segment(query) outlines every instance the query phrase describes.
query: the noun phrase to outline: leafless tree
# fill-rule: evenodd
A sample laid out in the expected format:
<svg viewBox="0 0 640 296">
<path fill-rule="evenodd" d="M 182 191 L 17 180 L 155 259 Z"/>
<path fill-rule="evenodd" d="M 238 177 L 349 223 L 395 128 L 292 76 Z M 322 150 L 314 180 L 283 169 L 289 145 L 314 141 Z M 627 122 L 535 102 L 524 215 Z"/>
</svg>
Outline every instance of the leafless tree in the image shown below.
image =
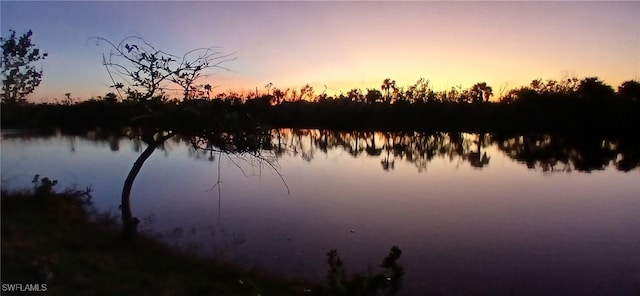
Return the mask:
<svg viewBox="0 0 640 296">
<path fill-rule="evenodd" d="M 103 42 L 110 46 L 109 52 L 103 55 L 103 63 L 111 79 L 114 88 L 120 93 L 125 87 L 128 98 L 141 102 L 164 100 L 164 91 L 176 89 L 181 90 L 185 101 L 193 98 L 199 93 L 210 95 L 212 88 L 211 84 L 197 85 L 196 81 L 208 75 L 208 71 L 218 69 L 229 70 L 222 65 L 234 59 L 232 54 L 224 54 L 212 48 L 200 48 L 189 51 L 181 57 L 159 50 L 140 37 L 129 36 L 117 44 L 103 38 L 95 38 L 98 43 Z M 283 181 L 282 176 L 274 165 L 274 161 L 261 155 L 260 146 L 253 143 L 238 143 L 239 139 L 245 139 L 249 137 L 235 137 L 230 134 L 195 128 L 176 130 L 170 125 L 163 127 L 166 120 L 162 112 L 157 112 L 152 108 L 147 108 L 148 112 L 131 120 L 136 126 L 129 129 L 129 136 L 143 141 L 148 145 L 134 163 L 125 180 L 121 197 L 121 208 L 124 238 L 130 240 L 136 236 L 138 220 L 131 214 L 130 197 L 133 184 L 144 163 L 158 147 L 162 146 L 166 141 L 178 134 L 188 138 L 195 149 L 228 155 L 232 154 L 241 159 L 257 160 L 260 167 L 265 164 L 276 171 Z M 234 163 L 241 170 L 241 166 Z"/>
<path fill-rule="evenodd" d="M 181 90 L 185 101 L 192 98 L 197 89 L 196 81 L 208 75 L 208 71 L 219 69 L 227 70 L 223 64 L 234 59 L 232 54 L 224 54 L 214 48 L 197 48 L 186 53 L 180 57 L 158 49 L 139 36 L 130 36 L 117 43 L 101 37 L 94 38 L 97 44 L 103 43 L 108 45 L 109 51 L 103 54 L 103 63 L 114 87 L 122 99 L 122 90 L 126 87 L 127 98 L 142 102 L 153 100 L 165 100 L 164 91 L 175 89 Z M 132 216 L 130 205 L 130 194 L 135 179 L 144 163 L 157 147 L 161 146 L 165 141 L 175 135 L 178 131 L 161 128 L 154 124 L 162 121 L 161 115 L 148 108 L 148 113 L 134 118 L 131 122 L 142 123 L 142 127 L 130 129 L 130 137 L 142 139 L 148 146 L 136 160 L 125 180 L 121 197 L 121 204 L 124 238 L 131 239 L 136 233 L 137 219 Z M 208 93 L 212 88 L 208 85 L 203 86 Z"/>
<path fill-rule="evenodd" d="M 234 53 L 225 54 L 213 47 L 198 48 L 189 51 L 181 56 L 171 54 L 156 48 L 139 36 L 130 36 L 117 43 L 101 37 L 94 38 L 98 44 L 103 43 L 108 45 L 109 51 L 103 54 L 103 64 L 107 70 L 114 87 L 122 98 L 121 90 L 125 89 L 129 98 L 138 100 L 163 99 L 166 90 L 181 90 L 184 100 L 194 98 L 198 88 L 205 88 L 208 92 L 212 89 L 206 85 L 196 85 L 198 80 L 209 75 L 215 70 L 230 70 L 224 67 L 224 63 L 234 60 Z"/>
</svg>

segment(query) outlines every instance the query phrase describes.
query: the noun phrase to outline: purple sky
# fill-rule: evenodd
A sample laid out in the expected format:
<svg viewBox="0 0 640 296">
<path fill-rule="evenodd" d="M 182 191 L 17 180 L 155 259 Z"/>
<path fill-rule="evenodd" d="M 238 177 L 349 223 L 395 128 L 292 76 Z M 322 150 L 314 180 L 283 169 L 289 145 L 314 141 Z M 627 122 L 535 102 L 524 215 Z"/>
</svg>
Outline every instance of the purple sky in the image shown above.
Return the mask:
<svg viewBox="0 0 640 296">
<path fill-rule="evenodd" d="M 560 79 L 567 75 L 596 76 L 615 87 L 625 80 L 640 78 L 640 2 L 336 2 L 183 2 L 179 1 L 119 2 L 25 2 L 1 1 L 1 35 L 13 29 L 21 33 L 32 28 L 34 43 L 50 55 L 41 65 L 44 70 L 43 83 L 29 99 L 36 100 L 62 99 L 67 91 L 81 98 L 106 94 L 110 81 L 101 63 L 102 55 L 108 48 L 96 45 L 89 37 L 102 37 L 115 41 L 131 35 L 139 35 L 157 47 L 179 55 L 193 48 L 215 46 L 228 53 L 235 52 L 236 60 L 225 64 L 232 72 L 218 71 L 209 78 L 218 91 L 259 88 L 262 92 L 268 82 L 282 89 L 289 87 L 299 88 L 308 82 L 319 92 L 327 86 L 329 94 L 354 88 L 380 87 L 381 80 L 390 77 L 403 87 L 423 77 L 430 80 L 436 90 L 459 85 L 466 88 L 477 82 L 486 81 L 498 92 L 503 87 L 512 88 L 527 84 L 534 78 Z"/>
</svg>

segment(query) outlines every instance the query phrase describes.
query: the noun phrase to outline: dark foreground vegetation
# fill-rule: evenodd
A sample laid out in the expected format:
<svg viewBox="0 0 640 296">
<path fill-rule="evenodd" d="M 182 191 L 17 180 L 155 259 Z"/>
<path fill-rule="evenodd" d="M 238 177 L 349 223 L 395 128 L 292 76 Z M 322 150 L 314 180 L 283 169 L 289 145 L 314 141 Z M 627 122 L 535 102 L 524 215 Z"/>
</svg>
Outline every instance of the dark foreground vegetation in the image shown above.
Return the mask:
<svg viewBox="0 0 640 296">
<path fill-rule="evenodd" d="M 307 281 L 281 278 L 260 270 L 243 270 L 231 264 L 203 258 L 172 249 L 143 235 L 138 236 L 134 244 L 122 241 L 114 216 L 92 212 L 90 204 L 90 190 L 69 189 L 61 193 L 55 192 L 56 180 L 35 177 L 33 191 L 9 192 L 2 190 L 2 285 L 20 284 L 33 290 L 35 284 L 41 292 L 46 289 L 48 295 L 379 295 L 382 291 L 394 295 L 400 288 L 403 274 L 402 267 L 395 262 L 400 256 L 400 250 L 394 246 L 382 266 L 385 271 L 374 275 L 347 277 L 340 258 L 334 249 L 327 254 L 329 264 L 326 284 L 322 285 Z M 6 290 L 2 294 L 11 295 Z"/>
</svg>

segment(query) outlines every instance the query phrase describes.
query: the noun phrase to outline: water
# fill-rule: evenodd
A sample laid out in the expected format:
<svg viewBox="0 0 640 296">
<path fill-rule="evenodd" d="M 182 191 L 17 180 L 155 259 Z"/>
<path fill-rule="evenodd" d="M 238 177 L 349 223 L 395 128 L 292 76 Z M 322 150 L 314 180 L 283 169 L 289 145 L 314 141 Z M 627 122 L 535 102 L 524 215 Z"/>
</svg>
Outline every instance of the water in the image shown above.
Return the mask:
<svg viewBox="0 0 640 296">
<path fill-rule="evenodd" d="M 233 155 L 197 150 L 184 138 L 174 137 L 148 159 L 135 182 L 132 194 L 132 211 L 141 221 L 141 228 L 165 241 L 201 254 L 280 273 L 322 280 L 327 273 L 326 252 L 336 247 L 349 272 L 366 272 L 369 267 L 376 269 L 393 244 L 399 246 L 403 252 L 400 262 L 407 270 L 402 295 L 436 294 L 633 295 L 640 289 L 640 198 L 637 142 L 627 140 L 541 136 L 514 136 L 434 133 L 354 133 L 312 130 L 273 130 L 260 160 L 247 154 Z M 117 213 L 122 185 L 131 166 L 146 145 L 136 140 L 93 132 L 78 136 L 3 130 L 2 147 L 2 188 L 29 187 L 34 174 L 60 180 L 59 189 L 69 185 L 93 186 L 95 205 L 100 211 Z"/>
</svg>

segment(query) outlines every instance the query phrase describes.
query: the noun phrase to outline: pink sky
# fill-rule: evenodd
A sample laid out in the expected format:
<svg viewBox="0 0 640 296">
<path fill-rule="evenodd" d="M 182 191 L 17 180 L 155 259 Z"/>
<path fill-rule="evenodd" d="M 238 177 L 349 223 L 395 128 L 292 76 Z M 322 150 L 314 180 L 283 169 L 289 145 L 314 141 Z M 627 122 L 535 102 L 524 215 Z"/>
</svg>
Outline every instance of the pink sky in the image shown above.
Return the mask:
<svg viewBox="0 0 640 296">
<path fill-rule="evenodd" d="M 12 29 L 22 32 L 32 28 L 36 45 L 49 53 L 49 58 L 41 64 L 44 70 L 44 81 L 30 100 L 63 98 L 66 91 L 83 98 L 106 94 L 110 81 L 101 63 L 101 55 L 108 50 L 87 39 L 98 36 L 117 41 L 129 35 L 139 35 L 158 47 L 177 55 L 196 47 L 219 46 L 224 52 L 235 52 L 236 60 L 224 65 L 234 72 L 218 71 L 211 76 L 220 91 L 247 89 L 264 91 L 264 85 L 270 83 L 279 88 L 299 88 L 309 83 L 320 93 L 326 84 L 329 93 L 345 92 L 352 88 L 380 87 L 382 80 L 388 77 L 405 86 L 423 77 L 430 80 L 436 90 L 459 85 L 466 87 L 484 80 L 497 91 L 504 87 L 510 88 L 528 84 L 533 78 L 559 79 L 567 75 L 596 76 L 615 87 L 625 80 L 640 78 L 640 2 L 319 2 L 182 2 L 178 1 L 124 2 L 23 2 L 1 1 L 2 36 Z"/>
</svg>

